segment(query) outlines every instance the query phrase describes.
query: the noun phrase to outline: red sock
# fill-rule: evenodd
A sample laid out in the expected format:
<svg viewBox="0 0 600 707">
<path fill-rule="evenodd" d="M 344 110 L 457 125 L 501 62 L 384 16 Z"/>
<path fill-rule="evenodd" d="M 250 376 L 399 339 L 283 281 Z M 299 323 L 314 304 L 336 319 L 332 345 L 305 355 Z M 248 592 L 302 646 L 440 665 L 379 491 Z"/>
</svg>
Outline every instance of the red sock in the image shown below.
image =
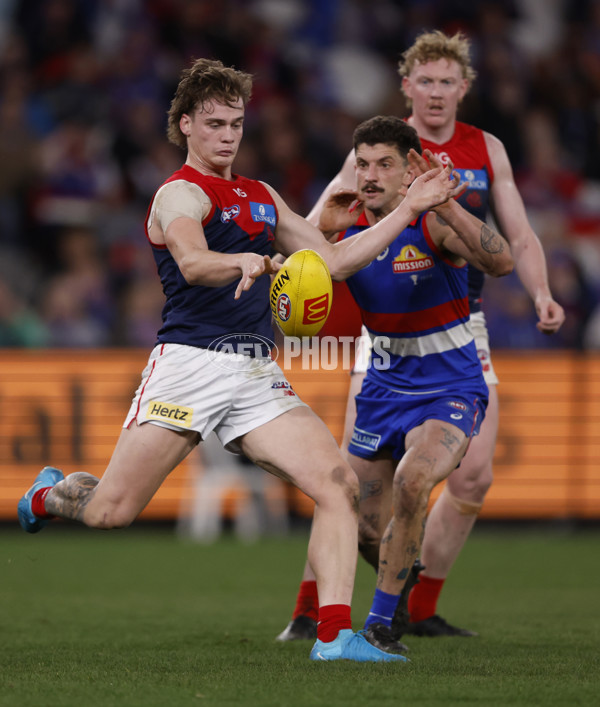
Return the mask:
<svg viewBox="0 0 600 707">
<path fill-rule="evenodd" d="M 45 500 L 46 496 L 52 487 L 46 487 L 35 492 L 32 498 L 32 512 L 37 518 L 44 519 L 55 517 L 45 511 Z"/>
<path fill-rule="evenodd" d="M 408 608 L 410 615 L 410 621 L 414 623 L 418 622 L 433 616 L 436 612 L 438 598 L 444 584 L 445 578 L 438 579 L 429 577 L 421 573 L 419 576 L 419 583 L 415 585 L 409 595 L 408 602 Z"/>
<path fill-rule="evenodd" d="M 292 616 L 293 620 L 300 615 L 307 616 L 317 622 L 319 615 L 319 609 L 317 583 L 314 581 L 302 581 L 298 593 L 296 606 Z"/>
<path fill-rule="evenodd" d="M 319 621 L 317 627 L 317 635 L 318 639 L 324 642 L 331 642 L 336 638 L 340 630 L 352 628 L 351 617 L 351 606 L 342 604 L 335 604 L 320 607 L 319 612 Z"/>
</svg>

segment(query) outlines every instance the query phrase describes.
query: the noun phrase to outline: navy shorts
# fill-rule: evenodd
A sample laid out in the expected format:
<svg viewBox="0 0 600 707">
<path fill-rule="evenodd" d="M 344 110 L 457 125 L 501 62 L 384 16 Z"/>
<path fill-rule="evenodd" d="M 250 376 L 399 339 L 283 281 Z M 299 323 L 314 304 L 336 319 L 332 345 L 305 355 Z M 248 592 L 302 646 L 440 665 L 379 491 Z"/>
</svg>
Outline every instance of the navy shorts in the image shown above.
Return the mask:
<svg viewBox="0 0 600 707">
<path fill-rule="evenodd" d="M 431 419 L 447 422 L 461 429 L 468 438 L 478 433 L 487 406 L 488 396 L 487 386 L 474 386 L 470 389 L 459 387 L 430 392 L 417 393 L 392 390 L 374 383 L 367 377 L 363 383 L 361 391 L 356 397 L 357 415 L 351 441 L 348 448 L 351 453 L 357 456 L 368 459 L 373 457 L 382 450 L 391 451 L 393 458 L 399 461 L 405 452 L 405 437 L 410 430 Z"/>
</svg>

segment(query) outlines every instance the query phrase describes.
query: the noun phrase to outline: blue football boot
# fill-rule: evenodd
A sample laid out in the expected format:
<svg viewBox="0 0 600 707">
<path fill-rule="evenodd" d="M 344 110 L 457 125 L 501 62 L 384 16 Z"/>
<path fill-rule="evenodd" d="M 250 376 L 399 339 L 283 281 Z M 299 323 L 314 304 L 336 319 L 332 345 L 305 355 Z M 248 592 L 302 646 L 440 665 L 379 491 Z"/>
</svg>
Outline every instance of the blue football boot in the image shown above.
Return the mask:
<svg viewBox="0 0 600 707">
<path fill-rule="evenodd" d="M 38 532 L 48 523 L 48 519 L 42 519 L 38 518 L 33 514 L 31 505 L 34 494 L 39 490 L 44 488 L 53 487 L 65 478 L 63 474 L 60 470 L 47 466 L 37 476 L 34 483 L 19 501 L 18 506 L 18 518 L 21 526 L 27 533 L 34 533 Z"/>
<path fill-rule="evenodd" d="M 362 632 L 355 633 L 350 629 L 345 629 L 340 631 L 336 639 L 330 642 L 324 642 L 317 639 L 310 653 L 310 660 L 320 661 L 347 660 L 358 662 L 409 662 L 404 655 L 388 653 L 369 643 Z"/>
</svg>

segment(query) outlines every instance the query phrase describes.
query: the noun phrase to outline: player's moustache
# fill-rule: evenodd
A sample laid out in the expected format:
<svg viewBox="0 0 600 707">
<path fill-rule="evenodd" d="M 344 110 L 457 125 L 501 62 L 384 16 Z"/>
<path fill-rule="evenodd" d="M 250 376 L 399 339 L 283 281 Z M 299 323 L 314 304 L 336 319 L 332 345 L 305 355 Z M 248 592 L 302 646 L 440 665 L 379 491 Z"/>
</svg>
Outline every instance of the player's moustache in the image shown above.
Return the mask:
<svg viewBox="0 0 600 707">
<path fill-rule="evenodd" d="M 367 190 L 367 189 L 371 189 L 378 192 L 382 192 L 385 191 L 374 184 L 373 183 L 367 182 L 363 187 L 361 191 L 363 192 Z"/>
</svg>

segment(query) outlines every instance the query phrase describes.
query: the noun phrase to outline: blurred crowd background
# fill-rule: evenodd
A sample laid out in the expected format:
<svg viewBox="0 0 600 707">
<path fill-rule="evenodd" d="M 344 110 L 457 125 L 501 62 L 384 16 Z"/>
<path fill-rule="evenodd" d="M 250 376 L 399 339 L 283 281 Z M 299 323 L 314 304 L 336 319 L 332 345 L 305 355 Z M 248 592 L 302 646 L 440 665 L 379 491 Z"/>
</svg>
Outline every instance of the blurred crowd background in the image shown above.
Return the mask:
<svg viewBox="0 0 600 707">
<path fill-rule="evenodd" d="M 375 114 L 408 115 L 396 70 L 400 55 L 423 29 L 462 30 L 470 37 L 478 77 L 458 116 L 503 139 L 532 223 L 546 250 L 552 291 L 568 314 L 562 330 L 552 339 L 536 332 L 533 305 L 515 275 L 487 283 L 484 304 L 494 348 L 600 348 L 600 0 L 454 0 L 1 0 L 0 5 L 0 347 L 64 347 L 153 346 L 164 299 L 142 226 L 153 191 L 186 159 L 184 153 L 166 141 L 166 114 L 182 69 L 199 56 L 215 58 L 255 75 L 254 97 L 247 112 L 245 135 L 234 171 L 271 183 L 295 211 L 305 215 L 344 161 L 357 123 Z"/>
</svg>

